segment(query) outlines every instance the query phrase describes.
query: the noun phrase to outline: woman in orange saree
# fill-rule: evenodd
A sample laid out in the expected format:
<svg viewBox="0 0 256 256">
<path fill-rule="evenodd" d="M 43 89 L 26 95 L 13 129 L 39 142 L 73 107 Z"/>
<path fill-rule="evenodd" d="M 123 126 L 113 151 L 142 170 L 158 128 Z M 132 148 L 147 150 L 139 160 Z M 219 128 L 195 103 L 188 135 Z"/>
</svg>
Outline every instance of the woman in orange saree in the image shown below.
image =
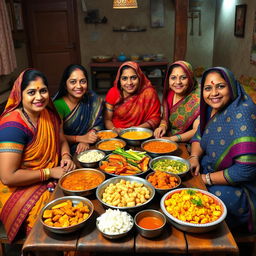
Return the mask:
<svg viewBox="0 0 256 256">
<path fill-rule="evenodd" d="M 43 205 L 48 201 L 50 194 L 48 189 L 52 188 L 53 183 L 50 184 L 50 179 L 58 179 L 66 172 L 75 168 L 75 166 L 70 157 L 70 153 L 69 148 L 62 131 L 61 122 L 54 108 L 49 95 L 46 78 L 40 71 L 29 69 L 20 74 L 15 82 L 4 111 L 0 119 L 0 160 L 1 164 L 0 175 L 0 218 L 5 227 L 8 239 L 12 242 L 23 225 L 28 233 L 31 229 Z"/>
<path fill-rule="evenodd" d="M 105 125 L 107 129 L 113 129 L 119 132 L 122 128 L 126 128 L 134 126 L 152 129 L 155 129 L 158 125 L 160 121 L 160 102 L 156 91 L 149 80 L 144 74 L 137 63 L 129 61 L 122 64 L 119 68 L 113 87 L 107 92 L 106 98 Z"/>
</svg>

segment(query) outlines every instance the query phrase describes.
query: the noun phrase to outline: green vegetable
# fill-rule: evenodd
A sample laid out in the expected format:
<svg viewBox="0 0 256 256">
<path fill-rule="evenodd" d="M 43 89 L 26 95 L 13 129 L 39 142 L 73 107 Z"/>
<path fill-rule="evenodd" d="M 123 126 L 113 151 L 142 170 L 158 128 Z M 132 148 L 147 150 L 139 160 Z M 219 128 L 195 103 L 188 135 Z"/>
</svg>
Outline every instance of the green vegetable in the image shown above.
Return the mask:
<svg viewBox="0 0 256 256">
<path fill-rule="evenodd" d="M 188 189 L 187 192 L 189 195 L 195 195 L 196 193 L 196 191 L 194 190 Z"/>
<path fill-rule="evenodd" d="M 203 206 L 203 204 L 201 198 L 197 198 L 199 199 L 191 199 L 191 202 L 197 206 Z"/>
<path fill-rule="evenodd" d="M 121 148 L 118 148 L 114 150 L 113 153 L 118 154 L 128 159 L 131 159 L 136 161 L 140 161 L 143 157 L 142 157 L 138 155 L 133 153 L 137 153 L 133 151 L 133 152 L 130 151 L 129 153 Z M 131 154 L 132 153 L 134 154 Z"/>
</svg>

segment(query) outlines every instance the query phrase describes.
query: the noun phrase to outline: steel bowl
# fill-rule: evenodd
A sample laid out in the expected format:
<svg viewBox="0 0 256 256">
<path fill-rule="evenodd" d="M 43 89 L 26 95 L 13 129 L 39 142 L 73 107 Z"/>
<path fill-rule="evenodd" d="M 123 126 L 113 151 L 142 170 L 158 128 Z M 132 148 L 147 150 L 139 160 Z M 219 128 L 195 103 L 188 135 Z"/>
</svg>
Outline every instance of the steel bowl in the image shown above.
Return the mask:
<svg viewBox="0 0 256 256">
<path fill-rule="evenodd" d="M 105 152 L 105 154 L 109 154 L 112 153 L 113 150 L 115 150 L 115 149 L 107 150 L 100 148 L 102 146 L 100 146 L 101 144 L 106 142 L 111 141 L 121 142 L 123 145 L 124 146 L 120 148 L 124 148 L 126 146 L 126 142 L 124 140 L 116 138 L 114 138 L 110 139 L 100 140 L 100 141 L 96 143 L 96 148 Z"/>
<path fill-rule="evenodd" d="M 127 230 L 123 232 L 119 233 L 112 233 L 104 232 L 104 231 L 100 229 L 99 225 L 99 221 L 97 218 L 96 222 L 96 226 L 99 232 L 105 237 L 109 239 L 117 239 L 121 238 L 125 236 L 133 229 L 134 223 L 133 217 L 127 212 L 126 213 L 129 217 L 132 223 L 131 227 Z"/>
<path fill-rule="evenodd" d="M 90 149 L 92 150 L 86 150 L 82 152 L 75 157 L 77 157 L 77 161 L 79 162 L 82 167 L 91 168 L 96 168 L 98 167 L 100 162 L 105 156 L 106 155 L 105 152 L 104 152 L 100 150 L 94 149 Z M 102 156 L 101 157 L 99 160 L 95 161 L 90 157 L 87 161 L 83 161 L 82 159 L 84 155 L 88 154 L 92 154 L 90 153 L 95 153 Z"/>
<path fill-rule="evenodd" d="M 107 155 L 104 159 L 101 160 L 99 164 L 99 169 L 100 167 L 101 171 L 110 176 L 115 177 L 120 177 L 121 175 L 108 172 L 104 171 L 106 170 L 101 169 L 102 163 L 103 161 L 107 161 L 109 156 L 113 154 L 111 154 Z M 132 176 L 142 176 L 146 175 L 149 171 L 150 169 L 149 164 L 148 162 L 148 167 L 146 171 L 140 173 L 134 174 L 127 174 L 127 176 L 131 175 Z M 152 158 L 148 155 L 146 154 L 146 155 L 149 159 L 149 162 Z M 122 175 L 124 175 L 123 173 Z"/>
<path fill-rule="evenodd" d="M 181 162 L 185 164 L 186 166 L 186 170 L 182 172 L 177 172 L 167 171 L 165 172 L 172 173 L 179 175 L 181 177 L 183 177 L 187 175 L 187 174 L 190 170 L 191 166 L 190 167 L 190 162 L 187 160 L 183 158 L 176 156 L 169 156 L 165 155 L 167 156 L 160 156 L 152 159 L 149 164 L 150 168 L 154 171 L 158 170 L 155 167 L 154 169 L 154 164 L 158 161 L 164 159 L 173 160 Z M 160 170 L 158 171 L 163 171 L 161 170 Z"/>
<path fill-rule="evenodd" d="M 225 205 L 221 199 L 209 192 L 204 190 L 193 188 L 180 188 L 171 191 L 165 194 L 162 198 L 160 202 L 160 205 L 161 209 L 166 216 L 170 223 L 174 225 L 177 228 L 183 231 L 194 233 L 202 233 L 210 231 L 216 228 L 225 218 L 227 214 L 227 210 Z M 167 211 L 165 204 L 165 201 L 170 198 L 173 194 L 178 193 L 179 193 L 183 190 L 193 190 L 198 191 L 213 198 L 216 204 L 220 205 L 222 213 L 222 215 L 215 221 L 203 224 L 195 224 L 179 220 L 179 219 L 175 217 Z"/>
<path fill-rule="evenodd" d="M 150 139 L 145 141 L 141 144 L 141 149 L 142 147 L 143 151 L 145 151 L 152 157 L 158 157 L 158 156 L 174 154 L 177 150 L 178 148 L 178 144 L 176 142 L 165 139 Z M 149 151 L 144 147 L 149 143 L 151 142 L 163 142 L 174 145 L 175 147 L 175 149 L 171 151 L 167 151 L 162 153 L 152 152 L 154 151 Z"/>
<path fill-rule="evenodd" d="M 145 209 L 147 210 L 143 210 L 137 213 L 134 218 L 134 221 L 136 228 L 140 234 L 144 237 L 149 238 L 153 238 L 159 236 L 163 231 L 164 227 L 166 223 L 166 218 L 164 214 L 156 210 L 152 209 Z M 144 217 L 153 217 L 159 219 L 160 219 L 163 224 L 160 227 L 151 229 L 140 226 L 139 224 L 142 218 L 146 218 Z"/>
<path fill-rule="evenodd" d="M 118 133 L 112 130 L 101 130 L 96 133 L 98 137 L 102 140 L 103 139 L 110 139 L 118 137 Z M 105 137 L 101 137 L 104 136 L 100 134 L 104 133 L 105 135 Z"/>
<path fill-rule="evenodd" d="M 89 199 L 83 197 L 77 196 L 65 196 L 56 199 L 50 202 L 46 205 L 43 208 L 40 215 L 40 220 L 44 228 L 49 231 L 54 233 L 61 234 L 68 234 L 76 231 L 83 227 L 84 225 L 90 221 L 90 218 L 94 210 L 94 207 L 92 203 Z M 71 200 L 73 204 L 73 206 L 76 206 L 78 203 L 82 202 L 87 205 L 90 211 L 89 214 L 88 218 L 79 223 L 78 224 L 67 227 L 56 227 L 48 226 L 43 220 L 43 214 L 45 210 L 49 210 L 54 206 L 60 203 L 67 201 L 67 200 Z"/>
<path fill-rule="evenodd" d="M 60 178 L 58 182 L 59 187 L 61 188 L 64 193 L 64 194 L 68 195 L 81 196 L 87 196 L 92 194 L 95 193 L 96 189 L 98 186 L 98 185 L 86 190 L 70 190 L 63 187 L 63 181 L 68 177 L 69 177 L 74 174 L 79 173 L 90 173 L 100 175 L 101 178 L 102 176 L 102 182 L 104 181 L 106 177 L 105 174 L 100 171 L 96 169 L 88 168 L 84 168 L 80 169 L 77 169 L 67 173 Z"/>
<path fill-rule="evenodd" d="M 149 182 L 142 178 L 134 176 L 124 176 L 120 177 L 114 177 L 107 180 L 103 182 L 103 183 L 99 185 L 96 191 L 96 196 L 97 198 L 101 203 L 104 207 L 109 208 L 122 210 L 130 212 L 134 212 L 139 211 L 146 207 L 153 199 L 155 195 L 155 190 L 154 188 Z M 104 194 L 106 188 L 111 184 L 115 184 L 121 181 L 122 180 L 140 183 L 144 185 L 149 191 L 150 196 L 148 200 L 140 205 L 128 207 L 124 207 L 114 206 L 103 201 L 103 192 Z"/>
<path fill-rule="evenodd" d="M 149 129 L 145 128 L 137 127 L 129 127 L 131 128 L 127 128 L 122 130 L 119 135 L 122 139 L 126 141 L 128 145 L 135 146 L 140 146 L 143 141 L 150 139 L 153 135 L 153 131 Z M 128 139 L 123 137 L 124 134 L 128 132 L 134 132 L 132 131 L 142 132 L 146 132 L 150 134 L 150 136 L 146 137 L 143 139 Z"/>
<path fill-rule="evenodd" d="M 101 63 L 110 62 L 112 60 L 112 56 L 99 55 L 97 56 L 93 56 L 92 59 L 94 62 Z"/>
<path fill-rule="evenodd" d="M 158 194 L 162 196 L 168 192 L 177 188 L 181 185 L 181 179 L 179 175 L 171 173 L 168 173 L 168 174 L 177 178 L 178 182 L 178 183 L 175 187 L 171 188 L 163 189 L 157 188 L 152 184 L 154 186 L 155 190 L 157 193 Z M 149 173 L 146 177 L 147 182 L 148 180 L 148 179 L 152 174 L 153 176 L 154 172 Z"/>
</svg>

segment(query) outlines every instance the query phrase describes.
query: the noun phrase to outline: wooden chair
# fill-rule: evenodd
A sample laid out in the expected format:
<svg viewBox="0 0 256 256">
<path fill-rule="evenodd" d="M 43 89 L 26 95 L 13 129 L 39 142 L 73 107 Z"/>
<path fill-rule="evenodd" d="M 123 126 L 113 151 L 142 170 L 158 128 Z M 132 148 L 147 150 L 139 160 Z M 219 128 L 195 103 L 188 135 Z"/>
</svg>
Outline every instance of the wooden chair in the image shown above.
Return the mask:
<svg viewBox="0 0 256 256">
<path fill-rule="evenodd" d="M 0 221 L 0 256 L 7 256 L 5 248 L 5 244 L 10 244 L 10 242 L 7 237 L 7 235 L 4 228 L 3 224 Z M 24 241 L 25 241 L 25 237 L 18 236 L 17 240 L 16 238 L 15 241 L 11 244 L 19 244 L 23 245 Z"/>
</svg>

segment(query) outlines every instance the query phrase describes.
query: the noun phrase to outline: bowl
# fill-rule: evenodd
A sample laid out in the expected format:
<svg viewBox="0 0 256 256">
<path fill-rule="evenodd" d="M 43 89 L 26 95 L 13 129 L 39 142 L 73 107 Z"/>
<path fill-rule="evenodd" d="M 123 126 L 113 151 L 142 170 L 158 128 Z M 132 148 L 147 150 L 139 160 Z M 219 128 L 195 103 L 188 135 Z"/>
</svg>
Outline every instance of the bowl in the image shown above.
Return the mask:
<svg viewBox="0 0 256 256">
<path fill-rule="evenodd" d="M 174 153 L 178 148 L 178 144 L 175 142 L 165 139 L 152 139 L 144 141 L 141 145 L 141 148 L 145 151 L 151 156 L 153 157 L 157 157 L 163 155 L 169 155 Z"/>
<path fill-rule="evenodd" d="M 176 174 L 164 172 L 160 172 L 156 171 L 158 172 L 153 172 L 149 173 L 146 177 L 147 182 L 148 181 L 154 186 L 156 193 L 162 196 L 168 192 L 179 187 L 181 184 L 181 178 Z M 169 185 L 169 187 L 167 188 L 158 188 L 158 180 L 161 182 L 165 181 L 167 185 L 168 183 Z M 152 175 L 156 175 L 156 183 L 153 183 L 149 180 Z M 173 184 L 173 187 L 171 181 L 168 177 L 174 177 L 177 181 L 176 185 Z M 161 177 L 160 173 L 161 173 L 165 176 L 163 177 Z M 162 180 L 159 179 L 164 178 L 163 180 Z"/>
<path fill-rule="evenodd" d="M 131 127 L 122 130 L 119 135 L 122 139 L 126 141 L 127 143 L 128 144 L 132 146 L 140 146 L 142 142 L 152 137 L 153 135 L 153 131 L 149 129 L 145 128 L 137 127 Z M 125 136 L 127 136 L 128 134 L 129 138 Z"/>
<path fill-rule="evenodd" d="M 140 153 L 143 160 L 133 160 L 115 153 L 107 155 L 101 162 L 100 160 L 99 166 L 100 170 L 107 174 L 111 176 L 118 177 L 125 175 L 143 176 L 150 170 L 149 166 L 149 162 L 152 158 L 146 154 L 145 153 L 145 152 L 136 151 L 129 149 L 131 150 L 126 150 L 127 153 L 132 152 Z M 116 161 L 119 160 L 119 162 Z M 120 156 L 120 161 L 119 159 Z M 134 165 L 136 164 L 137 166 Z"/>
<path fill-rule="evenodd" d="M 46 205 L 43 208 L 40 215 L 40 220 L 44 228 L 49 231 L 55 233 L 62 234 L 66 234 L 74 232 L 81 228 L 87 223 L 90 221 L 90 218 L 94 210 L 94 207 L 92 203 L 89 199 L 83 197 L 77 196 L 65 196 L 56 199 L 50 202 Z M 59 204 L 67 202 L 69 200 L 71 201 L 73 206 L 77 206 L 81 202 L 88 207 L 88 214 L 87 218 L 80 222 L 80 223 L 65 227 L 56 227 L 48 225 L 45 222 L 46 218 L 43 217 L 45 210 L 50 210 L 55 206 Z M 71 221 L 71 217 L 69 217 L 70 223 Z M 58 208 L 57 210 L 61 209 L 62 208 Z"/>
<path fill-rule="evenodd" d="M 112 151 L 119 147 L 122 148 L 124 148 L 126 146 L 126 142 L 124 140 L 116 138 L 111 138 L 113 139 L 108 139 L 100 140 L 100 141 L 96 143 L 96 148 L 103 151 L 107 154 L 113 153 L 112 152 Z"/>
<path fill-rule="evenodd" d="M 58 182 L 59 186 L 66 195 L 87 196 L 92 194 L 95 193 L 96 189 L 100 183 L 101 184 L 105 179 L 105 174 L 100 171 L 96 169 L 88 168 L 84 168 L 80 169 L 77 169 L 67 173 L 60 178 Z M 73 187 L 67 188 L 65 184 L 65 183 L 69 182 L 69 186 L 71 181 L 74 183 L 70 185 L 74 186 Z M 81 185 L 85 185 L 88 184 L 88 189 L 81 187 Z M 91 184 L 92 180 L 91 181 L 92 177 L 95 182 L 95 184 L 93 185 Z M 99 181 L 97 185 L 96 181 Z M 83 175 L 82 177 L 80 176 Z"/>
<path fill-rule="evenodd" d="M 107 180 L 102 183 L 98 187 L 96 191 L 96 196 L 103 206 L 107 208 L 118 209 L 130 212 L 134 212 L 139 211 L 146 207 L 153 199 L 155 194 L 155 190 L 153 186 L 149 182 L 142 178 L 134 176 L 123 176 L 121 177 L 114 177 Z M 135 182 L 139 184 L 144 187 L 143 190 L 148 192 L 145 200 L 141 204 L 137 204 L 131 202 L 131 197 L 129 195 L 133 195 L 134 200 L 138 197 L 134 193 L 134 185 L 129 185 L 129 190 L 130 188 L 129 194 L 122 191 L 125 191 L 121 187 L 125 187 L 127 190 L 127 184 L 130 183 L 130 184 Z M 130 200 L 125 206 L 121 206 L 117 203 L 118 199 L 120 203 L 124 200 L 126 201 Z M 119 186 L 119 192 L 117 192 L 116 186 Z M 105 199 L 108 198 L 111 202 Z M 120 186 L 120 182 L 123 184 Z M 111 188 L 110 190 L 110 186 L 112 186 Z"/>
<path fill-rule="evenodd" d="M 106 212 L 99 216 L 96 221 L 96 226 L 99 232 L 105 237 L 109 239 L 116 239 L 121 238 L 127 235 L 132 229 L 134 225 L 134 221 L 133 218 L 128 212 L 110 209 L 107 209 Z"/>
<path fill-rule="evenodd" d="M 225 218 L 227 214 L 227 210 L 225 205 L 221 199 L 209 192 L 200 189 L 192 188 L 180 188 L 171 191 L 165 194 L 160 201 L 160 205 L 161 209 L 166 216 L 170 223 L 174 225 L 177 228 L 183 231 L 194 233 L 202 233 L 210 231 L 216 228 Z M 212 200 L 218 207 L 221 211 L 220 216 L 216 220 L 206 223 L 190 223 L 185 220 L 181 220 L 176 217 L 168 211 L 168 206 L 166 206 L 166 200 L 170 199 L 172 195 L 183 193 L 187 196 L 181 198 L 183 206 L 188 201 L 190 205 L 195 206 L 190 212 L 189 208 L 184 210 L 184 213 L 191 212 L 195 212 L 198 210 L 198 215 L 202 213 L 199 212 L 203 210 L 202 205 L 198 206 L 195 205 L 199 202 L 198 198 L 194 199 L 192 194 L 197 193 L 201 193 L 202 195 L 210 197 Z M 209 202 L 208 203 L 208 212 L 210 208 L 216 215 L 216 209 L 212 210 L 210 207 L 214 207 L 211 203 L 209 207 Z M 195 203 L 191 202 L 195 199 Z M 169 201 L 170 208 L 172 207 Z M 203 203 L 204 205 L 204 201 L 200 201 Z M 190 218 L 193 216 L 189 217 Z"/>
<path fill-rule="evenodd" d="M 98 55 L 100 56 L 93 56 L 92 59 L 93 61 L 99 63 L 110 62 L 112 60 L 112 56 L 102 55 Z"/>
<path fill-rule="evenodd" d="M 169 173 L 173 173 L 179 175 L 180 177 L 184 177 L 188 173 L 190 169 L 190 165 L 189 161 L 180 157 L 176 156 L 161 156 L 154 158 L 150 161 L 149 165 L 152 170 L 155 171 L 165 171 Z M 157 166 L 155 166 L 157 162 L 162 161 L 160 162 L 164 161 L 165 159 L 167 163 L 164 164 L 164 166 L 155 167 Z M 177 166 L 177 163 L 179 163 L 179 165 L 177 167 L 173 166 L 169 163 L 168 162 L 170 161 Z"/>
<path fill-rule="evenodd" d="M 97 134 L 99 138 L 99 139 L 103 140 L 104 139 L 109 139 L 113 138 L 118 137 L 118 133 L 112 130 L 101 130 L 97 132 Z"/>
<path fill-rule="evenodd" d="M 106 154 L 103 151 L 95 149 L 90 149 L 92 150 L 86 150 L 77 155 L 77 159 L 78 161 L 82 167 L 91 168 L 96 168 L 99 166 L 99 162 L 104 158 Z"/>
<path fill-rule="evenodd" d="M 164 214 L 159 211 L 151 209 L 147 209 L 139 212 L 135 215 L 134 220 L 134 221 L 136 228 L 140 234 L 144 237 L 149 238 L 153 238 L 159 236 L 163 231 L 164 227 L 166 223 L 166 218 Z"/>
</svg>

